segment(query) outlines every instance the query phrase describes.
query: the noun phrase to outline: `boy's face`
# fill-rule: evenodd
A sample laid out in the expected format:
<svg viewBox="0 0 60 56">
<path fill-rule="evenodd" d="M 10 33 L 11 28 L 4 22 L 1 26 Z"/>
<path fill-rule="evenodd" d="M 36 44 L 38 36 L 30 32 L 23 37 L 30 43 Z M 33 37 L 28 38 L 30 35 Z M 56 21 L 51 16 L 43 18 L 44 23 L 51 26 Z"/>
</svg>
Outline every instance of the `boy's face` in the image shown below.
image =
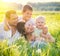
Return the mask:
<svg viewBox="0 0 60 56">
<path fill-rule="evenodd" d="M 32 15 L 32 11 L 30 10 L 25 10 L 27 11 L 23 12 L 23 16 L 24 20 L 28 21 L 31 17 Z"/>
<path fill-rule="evenodd" d="M 34 30 L 34 26 L 31 24 L 27 24 L 27 26 L 25 26 L 25 29 L 26 33 L 32 33 Z"/>
<path fill-rule="evenodd" d="M 37 19 L 36 22 L 36 27 L 40 29 L 42 29 L 43 28 L 45 24 L 45 20 L 43 19 Z"/>
</svg>

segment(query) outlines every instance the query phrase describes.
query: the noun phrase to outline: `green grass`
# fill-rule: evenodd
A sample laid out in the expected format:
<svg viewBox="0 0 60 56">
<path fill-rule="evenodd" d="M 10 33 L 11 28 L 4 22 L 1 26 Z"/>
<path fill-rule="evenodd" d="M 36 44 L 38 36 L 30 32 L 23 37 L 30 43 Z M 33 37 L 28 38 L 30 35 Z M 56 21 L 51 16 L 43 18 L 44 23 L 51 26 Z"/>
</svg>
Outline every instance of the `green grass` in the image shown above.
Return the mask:
<svg viewBox="0 0 60 56">
<path fill-rule="evenodd" d="M 42 50 L 43 49 L 39 49 L 39 51 L 37 51 L 38 49 L 36 47 L 32 48 L 30 46 L 24 39 L 19 39 L 21 40 L 15 41 L 17 42 L 10 46 L 7 45 L 7 41 L 5 40 L 1 42 L 0 40 L 0 56 L 31 56 L 29 55 L 34 56 L 60 56 L 60 13 L 58 12 L 40 12 L 36 11 L 38 12 L 33 12 L 33 16 L 31 17 L 35 18 L 39 15 L 42 15 L 46 17 L 46 24 L 48 27 L 49 31 L 56 40 L 56 42 L 54 43 L 49 43 L 48 46 L 50 46 L 46 48 Z M 0 16 L 0 21 L 1 23 L 4 19 L 3 20 L 5 12 L 2 13 L 1 11 Z M 21 15 L 21 12 L 19 12 L 18 15 Z"/>
</svg>

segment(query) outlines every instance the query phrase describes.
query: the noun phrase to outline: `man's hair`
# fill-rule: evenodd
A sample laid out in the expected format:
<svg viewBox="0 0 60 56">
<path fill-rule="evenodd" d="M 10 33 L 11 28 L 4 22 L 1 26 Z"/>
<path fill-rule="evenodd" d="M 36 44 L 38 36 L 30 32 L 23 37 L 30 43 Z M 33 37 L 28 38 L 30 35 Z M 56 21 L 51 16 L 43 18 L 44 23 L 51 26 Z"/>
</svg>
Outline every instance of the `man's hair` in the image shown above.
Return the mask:
<svg viewBox="0 0 60 56">
<path fill-rule="evenodd" d="M 22 11 L 24 12 L 28 10 L 33 11 L 32 6 L 28 5 L 26 5 L 24 6 Z"/>
<path fill-rule="evenodd" d="M 10 10 L 6 12 L 5 16 L 6 18 L 10 18 L 11 13 L 12 14 L 16 14 L 16 11 L 14 10 Z"/>
</svg>

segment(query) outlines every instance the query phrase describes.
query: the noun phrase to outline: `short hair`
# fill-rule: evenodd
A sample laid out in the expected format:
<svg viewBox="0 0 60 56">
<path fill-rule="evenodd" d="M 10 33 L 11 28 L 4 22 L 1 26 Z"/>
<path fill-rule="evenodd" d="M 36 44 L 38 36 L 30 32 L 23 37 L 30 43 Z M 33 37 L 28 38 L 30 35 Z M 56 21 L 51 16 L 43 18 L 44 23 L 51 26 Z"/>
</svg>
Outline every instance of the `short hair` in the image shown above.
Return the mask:
<svg viewBox="0 0 60 56">
<path fill-rule="evenodd" d="M 12 14 L 16 14 L 16 11 L 14 10 L 10 10 L 6 12 L 5 16 L 6 18 L 10 18 L 11 13 Z"/>
<path fill-rule="evenodd" d="M 33 11 L 32 6 L 28 5 L 26 5 L 24 6 L 22 11 L 24 12 L 28 10 Z"/>
</svg>

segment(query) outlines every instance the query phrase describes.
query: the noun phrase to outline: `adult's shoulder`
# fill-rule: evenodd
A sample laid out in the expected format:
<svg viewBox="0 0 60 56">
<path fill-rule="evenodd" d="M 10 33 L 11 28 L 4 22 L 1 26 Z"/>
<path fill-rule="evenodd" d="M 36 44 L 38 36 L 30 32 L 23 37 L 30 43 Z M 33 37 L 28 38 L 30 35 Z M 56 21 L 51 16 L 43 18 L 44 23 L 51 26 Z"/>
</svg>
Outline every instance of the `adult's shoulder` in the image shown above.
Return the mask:
<svg viewBox="0 0 60 56">
<path fill-rule="evenodd" d="M 0 26 L 4 24 L 2 21 L 0 24 Z"/>
<path fill-rule="evenodd" d="M 4 35 L 3 31 L 4 23 L 0 23 L 0 40 L 3 40 L 4 39 Z"/>
<path fill-rule="evenodd" d="M 2 28 L 4 27 L 4 23 L 2 23 L 4 22 L 0 23 L 0 31 L 1 29 Z"/>
</svg>

